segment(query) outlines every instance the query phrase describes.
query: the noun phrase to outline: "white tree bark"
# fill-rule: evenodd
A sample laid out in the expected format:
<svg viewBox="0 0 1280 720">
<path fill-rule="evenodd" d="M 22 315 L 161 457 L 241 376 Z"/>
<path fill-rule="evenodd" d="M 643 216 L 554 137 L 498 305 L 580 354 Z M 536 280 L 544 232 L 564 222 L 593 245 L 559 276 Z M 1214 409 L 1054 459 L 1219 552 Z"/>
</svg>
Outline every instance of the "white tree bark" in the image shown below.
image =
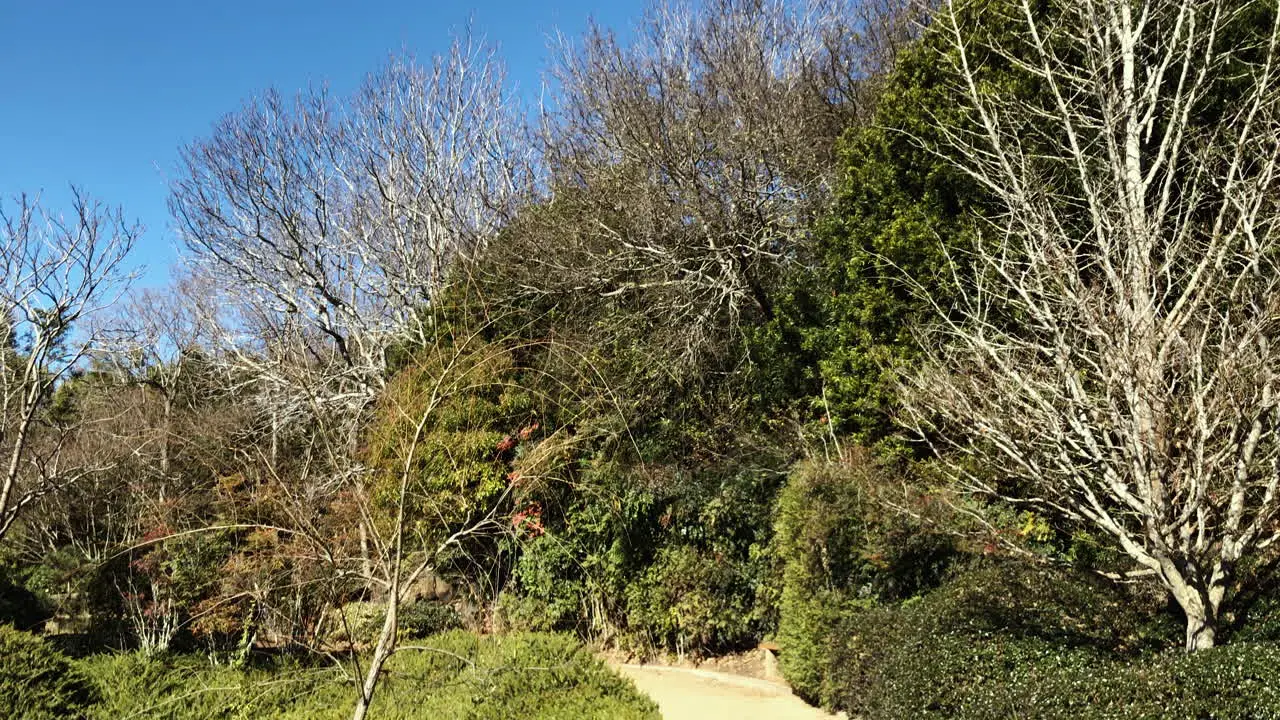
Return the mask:
<svg viewBox="0 0 1280 720">
<path fill-rule="evenodd" d="M 25 196 L 18 198 L 16 212 L 8 214 L 0 207 L 0 452 L 4 453 L 0 479 L 0 539 L 7 533 L 23 509 L 44 496 L 79 479 L 95 468 L 79 462 L 67 465 L 61 451 L 66 434 L 41 430 L 50 398 L 59 385 L 104 343 L 103 331 L 92 326 L 91 318 L 118 299 L 133 277 L 124 262 L 141 228 L 127 225 L 118 211 L 110 212 L 75 190 L 71 218 L 56 216 L 43 209 L 38 201 Z"/>
<path fill-rule="evenodd" d="M 1156 574 L 1187 615 L 1187 649 L 1211 647 L 1241 562 L 1264 552 L 1277 538 L 1280 481 L 1278 311 L 1280 307 L 1280 238 L 1276 237 L 1280 135 L 1277 15 L 1274 6 L 1224 0 L 1075 0 L 1037 10 L 1029 0 L 1014 0 L 1014 41 L 977 40 L 972 25 L 983 18 L 954 1 L 936 21 L 949 40 L 944 60 L 952 64 L 966 125 L 942 127 L 945 154 L 994 198 L 997 211 L 982 221 L 973 251 L 956 252 L 958 301 L 938 308 L 938 323 L 925 334 L 926 362 L 906 383 L 906 415 L 922 435 L 960 451 L 954 470 L 966 489 L 1002 498 L 1092 526 L 1111 538 L 1135 561 Z M 986 83 L 988 63 L 1004 63 L 1040 83 L 1047 101 L 1014 96 Z"/>
<path fill-rule="evenodd" d="M 223 318 L 225 360 L 268 389 L 282 424 L 311 413 L 316 404 L 342 413 L 368 403 L 385 380 L 389 350 L 402 341 L 426 342 L 433 333 L 425 308 L 441 286 L 450 263 L 481 248 L 515 208 L 533 163 L 514 96 L 494 51 L 462 38 L 448 54 L 424 66 L 398 59 L 370 77 L 354 97 L 338 101 L 319 90 L 302 94 L 291 104 L 272 91 L 224 120 L 211 137 L 184 150 L 184 176 L 174 185 L 170 203 L 192 263 L 215 282 Z"/>
</svg>

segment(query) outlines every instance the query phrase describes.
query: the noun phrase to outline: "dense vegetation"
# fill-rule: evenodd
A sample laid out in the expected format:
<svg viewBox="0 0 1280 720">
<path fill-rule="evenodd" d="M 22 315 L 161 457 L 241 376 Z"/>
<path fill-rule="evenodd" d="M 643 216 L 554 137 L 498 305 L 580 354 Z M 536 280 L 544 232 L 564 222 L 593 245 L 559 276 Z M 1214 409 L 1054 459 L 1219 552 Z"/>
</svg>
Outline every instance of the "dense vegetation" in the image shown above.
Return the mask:
<svg viewBox="0 0 1280 720">
<path fill-rule="evenodd" d="M 656 720 L 656 707 L 569 637 L 520 633 L 493 639 L 456 631 L 427 638 L 396 656 L 388 668 L 381 701 L 370 717 L 393 719 L 430 717 L 467 719 L 525 717 L 549 720 L 576 718 L 617 718 L 629 720 Z M 265 658 L 245 668 L 212 667 L 200 658 L 177 656 L 155 660 L 132 654 L 95 656 L 79 664 L 101 691 L 101 700 L 90 708 L 87 718 L 167 718 L 173 720 L 220 718 L 339 718 L 348 716 L 351 693 L 341 674 L 322 664 L 299 665 L 297 659 Z"/>
<path fill-rule="evenodd" d="M 865 3 L 716 1 L 653 7 L 626 45 L 603 28 L 559 49 L 551 110 L 524 118 L 494 55 L 464 39 L 427 67 L 393 61 L 350 98 L 266 95 L 225 118 L 185 151 L 170 203 L 188 255 L 173 288 L 130 295 L 89 324 L 98 285 L 45 304 L 13 291 L 3 350 L 3 445 L 12 466 L 0 502 L 0 591 L 1 697 L 18 697 L 18 717 L 343 717 L 620 717 L 655 717 L 656 710 L 578 644 L 701 657 L 778 643 L 785 677 L 806 700 L 866 718 L 1280 718 L 1277 556 L 1280 367 L 1273 318 L 1280 209 L 1277 18 L 1273 5 L 1251 1 Z M 95 232 L 40 236 L 30 223 L 6 222 L 6 248 L 68 244 L 73 276 L 115 281 L 133 230 L 86 201 L 78 209 Z M 1143 92 L 1135 91 L 1120 59 L 1140 64 Z M 13 267 L 51 262 L 33 249 Z"/>
</svg>

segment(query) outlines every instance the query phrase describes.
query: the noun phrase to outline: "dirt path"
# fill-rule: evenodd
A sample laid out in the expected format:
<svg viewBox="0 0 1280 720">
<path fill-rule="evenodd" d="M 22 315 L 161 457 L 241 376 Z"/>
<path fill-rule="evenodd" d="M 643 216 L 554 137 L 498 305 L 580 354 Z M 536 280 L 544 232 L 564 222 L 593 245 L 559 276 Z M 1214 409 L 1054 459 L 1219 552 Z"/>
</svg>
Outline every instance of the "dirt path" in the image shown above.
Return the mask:
<svg viewBox="0 0 1280 720">
<path fill-rule="evenodd" d="M 836 717 L 808 705 L 793 695 L 787 687 L 767 681 L 701 670 L 647 665 L 616 665 L 619 672 L 633 680 L 638 688 L 657 702 L 665 720 L 830 720 Z"/>
</svg>

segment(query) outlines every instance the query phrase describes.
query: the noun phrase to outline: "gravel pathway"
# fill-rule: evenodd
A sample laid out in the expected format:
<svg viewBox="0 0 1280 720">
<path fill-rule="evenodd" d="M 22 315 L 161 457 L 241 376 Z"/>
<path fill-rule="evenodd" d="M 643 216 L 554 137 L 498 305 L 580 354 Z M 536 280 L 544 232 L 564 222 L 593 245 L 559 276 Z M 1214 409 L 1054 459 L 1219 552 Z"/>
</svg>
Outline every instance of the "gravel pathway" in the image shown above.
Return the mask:
<svg viewBox="0 0 1280 720">
<path fill-rule="evenodd" d="M 786 686 L 768 681 L 702 670 L 646 665 L 615 665 L 619 672 L 633 681 L 639 689 L 657 702 L 665 720 L 831 720 L 838 717 L 808 705 L 792 694 Z"/>
</svg>

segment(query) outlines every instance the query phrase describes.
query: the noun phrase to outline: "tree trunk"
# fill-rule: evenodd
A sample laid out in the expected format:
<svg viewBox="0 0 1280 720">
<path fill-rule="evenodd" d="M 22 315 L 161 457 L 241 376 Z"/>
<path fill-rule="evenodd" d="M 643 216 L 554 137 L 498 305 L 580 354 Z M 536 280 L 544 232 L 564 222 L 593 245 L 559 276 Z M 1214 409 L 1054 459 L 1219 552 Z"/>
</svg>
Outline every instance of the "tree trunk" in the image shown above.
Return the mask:
<svg viewBox="0 0 1280 720">
<path fill-rule="evenodd" d="M 376 595 L 376 588 L 373 582 L 373 566 L 372 549 L 369 536 L 369 531 L 362 517 L 358 523 L 358 531 L 362 579 L 364 586 L 371 596 Z"/>
<path fill-rule="evenodd" d="M 1216 624 L 1212 619 L 1205 617 L 1203 613 L 1198 616 L 1187 613 L 1186 642 L 1185 649 L 1190 652 L 1211 648 L 1215 645 L 1216 637 Z"/>
<path fill-rule="evenodd" d="M 387 607 L 384 624 L 363 683 L 357 705 L 353 713 L 352 720 L 365 720 L 378 684 L 379 676 L 386 661 L 394 651 L 398 626 L 398 588 L 393 588 Z"/>
<path fill-rule="evenodd" d="M 159 498 L 161 503 L 165 503 L 166 497 L 167 483 L 169 478 L 170 464 L 170 446 L 172 430 L 172 418 L 173 400 L 168 388 L 162 390 L 163 400 L 162 435 L 160 451 L 160 458 L 159 469 L 161 478 Z"/>
<path fill-rule="evenodd" d="M 12 447 L 5 474 L 0 484 L 0 540 L 5 536 L 16 518 L 17 508 L 11 506 L 16 504 L 14 497 L 17 487 L 18 475 L 31 426 L 34 419 L 38 395 L 29 392 L 23 401 L 22 416 Z"/>
<path fill-rule="evenodd" d="M 1204 592 L 1183 583 L 1180 587 L 1171 588 L 1171 593 L 1185 613 L 1186 622 L 1185 651 L 1190 652 L 1211 648 L 1215 645 L 1219 603 L 1213 601 L 1218 595 L 1212 591 Z"/>
</svg>

